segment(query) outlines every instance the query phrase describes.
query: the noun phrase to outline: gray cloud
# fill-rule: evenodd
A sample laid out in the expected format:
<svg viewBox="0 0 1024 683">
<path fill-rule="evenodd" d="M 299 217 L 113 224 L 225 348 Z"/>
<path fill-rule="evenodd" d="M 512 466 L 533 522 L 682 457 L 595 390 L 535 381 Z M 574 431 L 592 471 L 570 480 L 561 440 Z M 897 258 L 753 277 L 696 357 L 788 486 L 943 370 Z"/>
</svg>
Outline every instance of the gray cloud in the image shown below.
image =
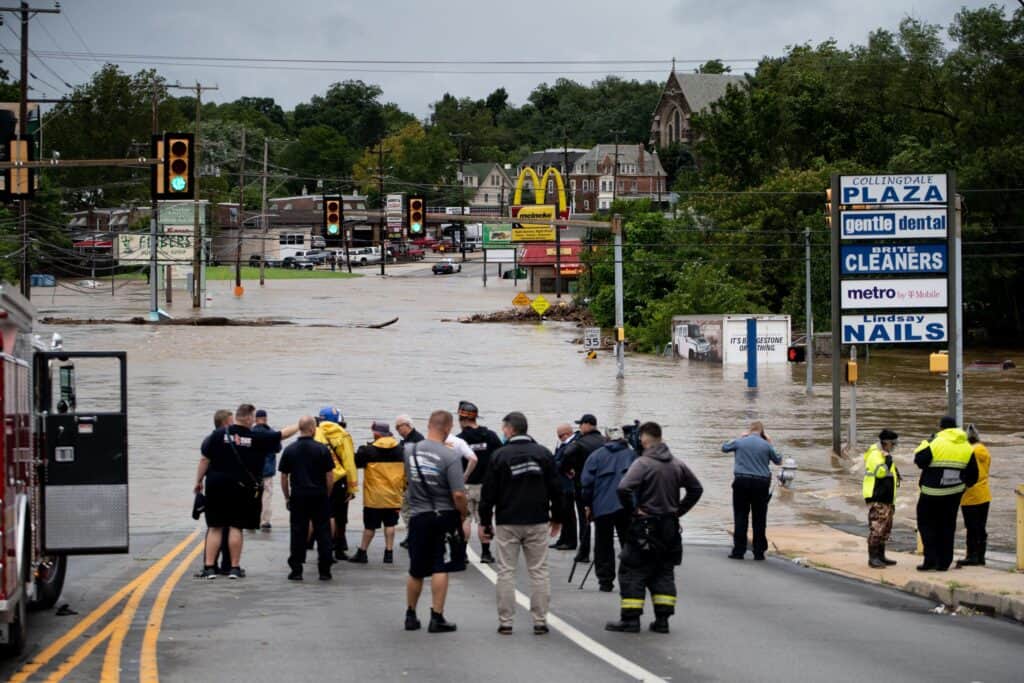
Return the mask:
<svg viewBox="0 0 1024 683">
<path fill-rule="evenodd" d="M 228 0 L 64 0 L 66 18 L 39 14 L 32 23 L 45 22 L 57 45 L 37 27 L 30 34 L 33 50 L 80 52 L 84 49 L 68 25 L 69 19 L 94 53 L 333 59 L 610 59 L 659 60 L 659 64 L 639 65 L 618 75 L 662 81 L 672 59 L 751 58 L 780 53 L 787 45 L 836 39 L 842 45 L 863 42 L 869 31 L 879 27 L 894 28 L 906 13 L 945 26 L 961 6 L 979 7 L 989 3 L 958 0 L 921 0 L 911 5 L 882 0 L 791 0 L 783 3 L 746 0 L 648 0 L 630 3 L 596 3 L 584 0 L 540 1 L 495 4 L 468 0 L 305 0 L 300 3 Z M 331 71 L 252 69 L 152 64 L 172 81 L 210 83 L 221 87 L 211 98 L 226 101 L 245 95 L 274 97 L 287 108 L 325 90 L 331 83 L 353 77 L 382 86 L 385 99 L 425 117 L 430 104 L 446 91 L 459 96 L 481 97 L 503 85 L 516 103 L 522 102 L 534 86 L 564 76 L 585 82 L 601 77 L 602 66 L 541 64 L 511 67 L 455 66 L 450 67 L 380 66 L 331 67 Z M 84 80 L 82 72 L 67 60 L 44 58 L 49 66 L 73 84 Z M 0 44 L 16 53 L 17 39 L 10 30 L 0 29 Z M 504 70 L 554 72 L 548 73 L 473 74 L 468 72 Z M 33 72 L 57 86 L 56 79 L 33 61 Z M 3 66 L 16 72 L 16 62 L 5 52 Z M 147 65 L 123 62 L 124 70 L 135 71 Z M 40 83 L 33 83 L 39 93 L 58 94 Z M 98 64 L 85 60 L 79 64 L 90 73 Z M 393 73 L 423 67 L 424 74 Z M 1004 1 L 1009 13 L 1017 5 Z"/>
</svg>

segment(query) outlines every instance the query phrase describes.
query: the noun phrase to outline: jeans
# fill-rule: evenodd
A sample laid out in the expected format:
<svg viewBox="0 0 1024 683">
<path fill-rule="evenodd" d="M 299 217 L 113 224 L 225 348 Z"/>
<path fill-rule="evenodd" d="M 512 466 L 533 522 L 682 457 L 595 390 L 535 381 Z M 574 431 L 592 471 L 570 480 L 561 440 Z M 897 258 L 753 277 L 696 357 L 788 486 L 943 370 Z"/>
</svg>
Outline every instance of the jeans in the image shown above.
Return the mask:
<svg viewBox="0 0 1024 683">
<path fill-rule="evenodd" d="M 315 495 L 313 496 L 293 496 L 290 500 L 290 554 L 287 562 L 292 570 L 301 572 L 306 558 L 308 532 L 311 522 L 313 527 L 313 537 L 317 543 L 318 557 L 318 566 L 321 573 L 328 573 L 333 562 L 329 520 L 328 501 L 327 495 Z"/>
<path fill-rule="evenodd" d="M 545 624 L 550 600 L 550 577 L 547 562 L 549 524 L 544 523 L 525 525 L 496 525 L 494 542 L 496 553 L 497 589 L 497 602 L 499 625 L 512 626 L 516 609 L 515 590 L 515 576 L 520 550 L 522 550 L 531 584 L 530 601 L 530 610 L 535 624 Z"/>
<path fill-rule="evenodd" d="M 736 477 L 733 482 L 734 538 L 733 555 L 744 555 L 747 548 L 748 517 L 752 517 L 753 533 L 753 551 L 756 557 L 763 555 L 768 547 L 766 532 L 767 507 L 769 500 L 770 480 L 752 477 Z"/>
<path fill-rule="evenodd" d="M 271 508 L 271 504 L 273 489 L 273 476 L 263 478 L 262 504 L 261 515 L 261 525 L 270 525 L 272 512 Z"/>
<path fill-rule="evenodd" d="M 628 536 L 630 521 L 629 513 L 623 509 L 611 514 L 598 517 L 594 519 L 594 554 L 595 572 L 600 585 L 613 585 L 615 578 L 615 559 L 614 536 L 618 535 L 620 547 Z"/>
</svg>

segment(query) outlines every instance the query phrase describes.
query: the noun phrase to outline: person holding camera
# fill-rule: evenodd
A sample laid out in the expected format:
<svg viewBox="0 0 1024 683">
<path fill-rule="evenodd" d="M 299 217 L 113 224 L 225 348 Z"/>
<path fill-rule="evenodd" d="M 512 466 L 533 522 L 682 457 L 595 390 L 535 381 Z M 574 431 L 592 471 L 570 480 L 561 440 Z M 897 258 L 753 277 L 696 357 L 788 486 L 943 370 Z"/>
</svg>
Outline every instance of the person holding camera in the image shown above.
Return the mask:
<svg viewBox="0 0 1024 683">
<path fill-rule="evenodd" d="M 682 539 L 679 519 L 690 511 L 703 495 L 703 488 L 698 479 L 682 461 L 675 458 L 662 439 L 662 429 L 657 423 L 647 422 L 638 427 L 643 452 L 629 467 L 616 488 L 619 500 L 630 519 L 630 529 L 622 546 L 619 571 L 620 595 L 620 621 L 606 623 L 605 630 L 638 634 L 647 591 L 651 593 L 655 619 L 650 626 L 651 631 L 664 634 L 670 633 L 668 619 L 674 614 L 677 594 L 673 568 L 682 562 Z M 685 490 L 685 498 L 680 498 L 680 490 Z"/>
<path fill-rule="evenodd" d="M 768 547 L 766 532 L 767 509 L 770 498 L 771 472 L 769 463 L 782 464 L 782 458 L 766 434 L 762 422 L 754 421 L 740 437 L 722 444 L 722 452 L 735 452 L 733 491 L 732 497 L 734 514 L 734 544 L 729 559 L 743 560 L 747 549 L 747 536 L 748 522 L 752 517 L 753 533 L 753 552 L 755 560 L 763 561 Z"/>
</svg>

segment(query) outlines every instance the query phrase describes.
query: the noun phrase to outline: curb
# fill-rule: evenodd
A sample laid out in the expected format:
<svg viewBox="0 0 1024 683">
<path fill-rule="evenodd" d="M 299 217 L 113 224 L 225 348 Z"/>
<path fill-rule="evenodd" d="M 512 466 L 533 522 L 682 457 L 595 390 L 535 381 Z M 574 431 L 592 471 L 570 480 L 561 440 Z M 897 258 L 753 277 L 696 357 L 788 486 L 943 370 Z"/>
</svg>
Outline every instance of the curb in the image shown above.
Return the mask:
<svg viewBox="0 0 1024 683">
<path fill-rule="evenodd" d="M 813 560 L 801 557 L 793 557 L 777 550 L 774 555 L 796 563 L 803 567 L 855 580 L 870 585 L 887 587 L 940 603 L 953 610 L 962 607 L 975 610 L 991 616 L 1004 617 L 1024 624 L 1024 598 L 1018 596 L 1002 595 L 966 587 L 955 587 L 918 580 L 910 581 L 903 585 L 887 581 L 880 582 L 864 576 L 829 567 L 821 566 Z"/>
</svg>

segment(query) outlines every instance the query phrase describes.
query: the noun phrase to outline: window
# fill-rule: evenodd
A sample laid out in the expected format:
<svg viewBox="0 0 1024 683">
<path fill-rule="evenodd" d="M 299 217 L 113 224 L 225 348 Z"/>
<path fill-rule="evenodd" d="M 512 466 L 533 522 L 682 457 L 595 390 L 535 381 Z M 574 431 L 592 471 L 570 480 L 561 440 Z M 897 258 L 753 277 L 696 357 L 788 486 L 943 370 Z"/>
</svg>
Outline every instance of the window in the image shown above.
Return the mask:
<svg viewBox="0 0 1024 683">
<path fill-rule="evenodd" d="M 490 201 L 489 199 L 490 195 L 487 193 L 485 193 L 484 196 L 484 203 L 488 203 Z"/>
<path fill-rule="evenodd" d="M 576 190 L 576 181 L 577 180 L 574 179 L 570 180 L 570 187 L 571 191 L 575 192 Z"/>
<path fill-rule="evenodd" d="M 590 201 L 588 200 L 584 200 L 583 202 L 584 210 L 590 210 Z"/>
<path fill-rule="evenodd" d="M 674 125 L 677 135 L 676 140 L 679 140 L 682 136 L 682 125 L 680 112 L 677 108 L 674 113 Z"/>
</svg>

